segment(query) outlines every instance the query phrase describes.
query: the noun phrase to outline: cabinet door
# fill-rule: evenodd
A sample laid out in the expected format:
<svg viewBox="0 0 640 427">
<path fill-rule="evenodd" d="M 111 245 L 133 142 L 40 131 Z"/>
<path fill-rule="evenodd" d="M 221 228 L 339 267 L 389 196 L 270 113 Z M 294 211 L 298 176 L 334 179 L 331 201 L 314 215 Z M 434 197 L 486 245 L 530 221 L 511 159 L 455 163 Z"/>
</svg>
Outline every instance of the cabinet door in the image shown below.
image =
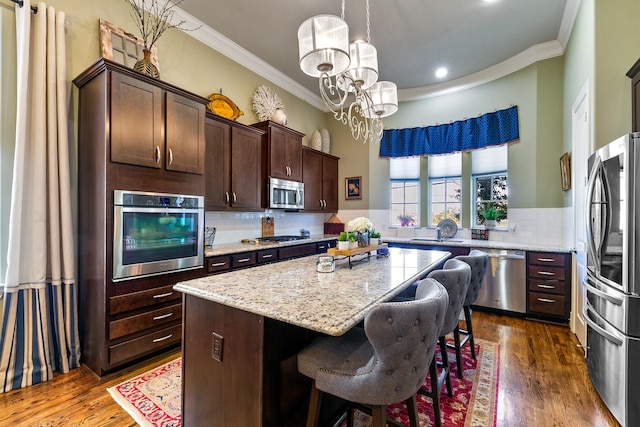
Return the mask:
<svg viewBox="0 0 640 427">
<path fill-rule="evenodd" d="M 166 141 L 165 166 L 167 170 L 200 174 L 204 174 L 205 142 L 204 128 L 205 110 L 205 105 L 167 91 L 166 98 Z"/>
<path fill-rule="evenodd" d="M 262 149 L 262 136 L 250 130 L 237 127 L 232 127 L 231 136 L 231 206 L 235 208 L 252 209 L 262 210 L 261 206 L 263 185 L 267 185 L 262 182 Z"/>
<path fill-rule="evenodd" d="M 111 162 L 123 163 L 156 168 L 162 167 L 162 153 L 164 153 L 162 91 L 161 89 L 145 82 L 140 81 L 122 74 L 112 72 L 111 77 Z"/>
<path fill-rule="evenodd" d="M 324 210 L 331 212 L 338 212 L 338 159 L 332 157 L 324 156 L 323 158 L 322 187 L 323 199 L 325 203 Z"/>
<path fill-rule="evenodd" d="M 295 132 L 295 134 L 274 126 L 270 126 L 270 163 L 271 167 L 270 174 L 272 177 L 298 181 L 302 181 L 302 145 L 301 136 Z"/>
<path fill-rule="evenodd" d="M 323 187 L 322 183 L 323 165 L 323 157 L 321 153 L 311 149 L 305 149 L 303 152 L 303 180 L 305 193 L 304 198 L 304 209 L 310 211 L 321 211 L 323 207 L 322 198 L 323 200 Z"/>
<path fill-rule="evenodd" d="M 230 197 L 230 181 L 231 177 L 230 166 L 230 146 L 231 130 L 228 124 L 207 118 L 205 124 L 206 146 L 205 202 L 205 208 L 212 210 L 226 209 L 229 205 Z"/>
</svg>

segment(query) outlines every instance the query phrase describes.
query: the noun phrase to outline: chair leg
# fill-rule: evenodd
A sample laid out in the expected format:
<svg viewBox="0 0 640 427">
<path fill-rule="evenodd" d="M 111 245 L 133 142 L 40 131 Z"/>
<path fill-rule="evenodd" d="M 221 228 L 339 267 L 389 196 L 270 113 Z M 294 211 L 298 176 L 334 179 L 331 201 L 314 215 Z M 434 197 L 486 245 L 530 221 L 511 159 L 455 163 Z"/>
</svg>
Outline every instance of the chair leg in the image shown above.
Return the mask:
<svg viewBox="0 0 640 427">
<path fill-rule="evenodd" d="M 386 405 L 376 405 L 372 407 L 372 427 L 386 427 Z"/>
<path fill-rule="evenodd" d="M 346 427 L 353 427 L 353 423 L 354 409 L 350 403 L 347 405 L 346 420 Z"/>
<path fill-rule="evenodd" d="M 457 377 L 461 379 L 463 378 L 463 370 L 461 354 L 460 343 L 460 336 L 459 329 L 460 328 L 456 327 L 453 332 L 455 349 L 456 354 L 457 372 Z"/>
<path fill-rule="evenodd" d="M 470 307 L 465 305 L 463 308 L 464 310 L 466 327 L 469 338 L 470 348 L 472 357 L 475 361 L 476 358 L 475 345 L 473 337 L 473 332 L 471 316 Z"/>
<path fill-rule="evenodd" d="M 445 372 L 445 376 L 447 391 L 447 395 L 452 398 L 452 387 L 450 377 L 450 365 L 449 365 L 446 342 L 446 338 L 444 336 L 439 338 L 439 343 L 442 361 Z"/>
<path fill-rule="evenodd" d="M 405 401 L 407 408 L 410 427 L 419 427 L 419 422 L 417 406 L 416 396 L 415 394 L 409 398 Z"/>
<path fill-rule="evenodd" d="M 434 414 L 435 423 L 436 427 L 441 427 L 441 418 L 439 393 L 438 384 L 438 376 L 436 360 L 434 355 L 429 368 L 430 374 L 431 392 L 430 396 L 432 399 L 432 403 Z"/>
<path fill-rule="evenodd" d="M 316 427 L 318 424 L 320 412 L 321 396 L 321 391 L 316 388 L 314 380 L 312 385 L 309 406 L 308 414 L 307 418 L 306 427 Z"/>
</svg>

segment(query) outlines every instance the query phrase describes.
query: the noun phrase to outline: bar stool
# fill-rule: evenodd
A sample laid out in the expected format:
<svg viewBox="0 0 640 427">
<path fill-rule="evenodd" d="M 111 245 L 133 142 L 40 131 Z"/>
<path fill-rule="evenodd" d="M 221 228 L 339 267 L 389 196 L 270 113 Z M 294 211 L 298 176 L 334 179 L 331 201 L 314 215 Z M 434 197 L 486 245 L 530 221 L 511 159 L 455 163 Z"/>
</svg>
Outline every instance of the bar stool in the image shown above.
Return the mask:
<svg viewBox="0 0 640 427">
<path fill-rule="evenodd" d="M 449 301 L 442 327 L 440 331 L 438 340 L 442 362 L 437 364 L 435 358 L 431 361 L 430 372 L 430 382 L 431 390 L 427 391 L 423 388 L 419 389 L 419 393 L 432 397 L 436 427 L 441 425 L 439 397 L 442 386 L 446 380 L 448 396 L 452 397 L 452 390 L 450 378 L 450 367 L 447 352 L 446 335 L 453 333 L 455 343 L 459 343 L 460 339 L 458 321 L 466 296 L 471 276 L 471 269 L 465 262 L 454 259 L 446 260 L 442 270 L 431 271 L 426 278 L 436 281 L 445 287 L 448 293 Z M 462 378 L 462 366 L 461 355 L 458 347 L 456 351 L 457 373 L 458 378 Z M 438 375 L 437 369 L 438 364 L 443 369 Z"/>
<path fill-rule="evenodd" d="M 406 401 L 411 427 L 419 427 L 415 394 L 423 383 L 434 355 L 437 339 L 442 326 L 448 302 L 447 290 L 435 280 L 425 279 L 419 286 L 419 297 L 410 301 L 381 303 L 373 307 L 365 317 L 364 329 L 355 327 L 342 336 L 320 338 L 298 354 L 298 371 L 313 380 L 306 427 L 316 426 L 319 419 L 322 393 L 328 393 L 359 406 L 363 405 L 370 410 L 373 420 L 372 427 L 384 427 L 386 422 L 386 405 Z M 348 426 L 352 423 L 353 412 L 350 405 L 347 416 Z"/>
<path fill-rule="evenodd" d="M 471 268 L 471 279 L 463 307 L 465 322 L 465 329 L 460 329 L 460 333 L 464 335 L 458 347 L 461 348 L 469 341 L 470 347 L 472 358 L 476 360 L 475 345 L 473 335 L 473 330 L 471 314 L 471 305 L 474 304 L 483 285 L 486 271 L 488 267 L 488 254 L 482 251 L 473 249 L 467 256 L 461 255 L 454 258 L 466 262 Z"/>
</svg>

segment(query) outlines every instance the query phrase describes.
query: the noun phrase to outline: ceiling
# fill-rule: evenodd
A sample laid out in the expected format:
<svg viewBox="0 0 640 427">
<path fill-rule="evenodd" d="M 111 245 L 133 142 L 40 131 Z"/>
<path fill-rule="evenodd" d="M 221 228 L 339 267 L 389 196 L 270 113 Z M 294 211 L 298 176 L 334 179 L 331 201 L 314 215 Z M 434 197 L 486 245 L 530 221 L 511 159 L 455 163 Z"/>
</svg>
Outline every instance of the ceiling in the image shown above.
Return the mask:
<svg viewBox="0 0 640 427">
<path fill-rule="evenodd" d="M 370 0 L 370 41 L 378 49 L 379 79 L 397 83 L 400 101 L 431 97 L 474 86 L 503 76 L 540 60 L 562 55 L 573 26 L 580 0 L 420 0 Z M 319 97 L 317 80 L 304 74 L 298 66 L 297 29 L 303 21 L 318 14 L 341 14 L 341 0 L 235 0 L 231 2 L 219 0 L 183 0 L 175 17 L 185 21 L 184 28 L 199 28 L 189 34 L 318 108 L 325 109 Z M 366 38 L 365 0 L 346 0 L 345 17 L 349 27 L 351 41 Z M 437 67 L 447 67 L 448 75 L 442 79 L 435 77 Z"/>
</svg>

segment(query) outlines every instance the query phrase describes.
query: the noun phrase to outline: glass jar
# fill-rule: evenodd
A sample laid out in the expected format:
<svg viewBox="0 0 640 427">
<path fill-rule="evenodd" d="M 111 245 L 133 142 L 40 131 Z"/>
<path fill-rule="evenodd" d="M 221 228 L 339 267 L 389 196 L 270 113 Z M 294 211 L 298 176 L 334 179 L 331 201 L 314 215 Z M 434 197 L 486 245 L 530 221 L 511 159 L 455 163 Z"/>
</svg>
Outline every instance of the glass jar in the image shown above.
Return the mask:
<svg viewBox="0 0 640 427">
<path fill-rule="evenodd" d="M 334 257 L 332 256 L 323 255 L 318 257 L 317 262 L 317 272 L 322 273 L 329 273 L 334 272 L 335 268 L 335 264 Z"/>
</svg>

